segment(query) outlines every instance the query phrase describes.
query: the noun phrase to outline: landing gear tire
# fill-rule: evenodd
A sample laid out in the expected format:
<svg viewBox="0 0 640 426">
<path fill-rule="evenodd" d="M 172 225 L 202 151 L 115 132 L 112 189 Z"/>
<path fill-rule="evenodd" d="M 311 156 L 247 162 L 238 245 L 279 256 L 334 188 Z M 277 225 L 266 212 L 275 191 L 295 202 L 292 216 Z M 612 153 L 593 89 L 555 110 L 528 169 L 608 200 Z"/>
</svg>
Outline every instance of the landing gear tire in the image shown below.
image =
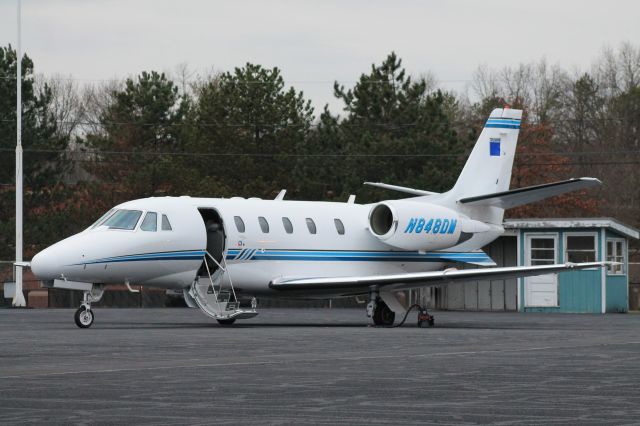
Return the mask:
<svg viewBox="0 0 640 426">
<path fill-rule="evenodd" d="M 237 320 L 234 318 L 230 319 L 217 319 L 217 320 L 220 325 L 227 326 L 231 325 Z"/>
<path fill-rule="evenodd" d="M 81 328 L 90 328 L 94 321 L 94 315 L 92 310 L 82 306 L 75 312 L 74 318 L 76 325 Z"/>
<path fill-rule="evenodd" d="M 375 326 L 392 326 L 394 322 L 395 318 L 395 313 L 389 308 L 385 302 L 379 299 L 376 304 L 372 318 Z"/>
</svg>

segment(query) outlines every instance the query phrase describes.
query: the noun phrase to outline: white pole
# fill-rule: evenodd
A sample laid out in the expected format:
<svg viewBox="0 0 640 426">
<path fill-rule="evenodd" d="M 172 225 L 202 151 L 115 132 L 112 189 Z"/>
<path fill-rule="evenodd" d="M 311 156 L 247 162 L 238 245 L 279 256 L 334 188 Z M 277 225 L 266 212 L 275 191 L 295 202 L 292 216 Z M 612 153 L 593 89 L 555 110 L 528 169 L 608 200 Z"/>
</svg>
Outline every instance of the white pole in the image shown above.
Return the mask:
<svg viewBox="0 0 640 426">
<path fill-rule="evenodd" d="M 23 204 L 23 172 L 22 168 L 23 164 L 22 158 L 21 123 L 22 110 L 21 99 L 21 84 L 22 80 L 21 75 L 22 54 L 21 43 L 21 0 L 18 0 L 17 9 L 17 56 L 16 60 L 17 64 L 17 77 L 16 84 L 17 90 L 16 107 L 17 129 L 16 162 L 16 206 L 15 210 L 16 216 L 15 220 L 16 232 L 15 294 L 12 303 L 13 307 L 24 307 L 26 304 L 22 290 L 23 286 L 23 268 L 22 264 L 23 246 L 23 214 L 22 210 Z"/>
</svg>

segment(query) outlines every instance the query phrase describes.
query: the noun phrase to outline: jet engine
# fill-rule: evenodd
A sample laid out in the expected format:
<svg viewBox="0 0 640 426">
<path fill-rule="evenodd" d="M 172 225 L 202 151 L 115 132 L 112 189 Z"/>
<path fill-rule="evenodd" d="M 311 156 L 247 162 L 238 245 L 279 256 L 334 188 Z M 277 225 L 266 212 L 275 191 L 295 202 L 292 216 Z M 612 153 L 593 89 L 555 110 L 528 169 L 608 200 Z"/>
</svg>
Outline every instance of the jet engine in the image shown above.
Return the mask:
<svg viewBox="0 0 640 426">
<path fill-rule="evenodd" d="M 418 202 L 397 200 L 381 202 L 373 206 L 369 215 L 369 229 L 374 236 L 383 242 L 394 247 L 406 250 L 416 250 L 425 251 L 440 250 L 452 247 L 470 238 L 475 232 L 486 232 L 490 228 L 483 223 L 471 219 L 453 210 L 437 205 L 422 202 Z"/>
</svg>

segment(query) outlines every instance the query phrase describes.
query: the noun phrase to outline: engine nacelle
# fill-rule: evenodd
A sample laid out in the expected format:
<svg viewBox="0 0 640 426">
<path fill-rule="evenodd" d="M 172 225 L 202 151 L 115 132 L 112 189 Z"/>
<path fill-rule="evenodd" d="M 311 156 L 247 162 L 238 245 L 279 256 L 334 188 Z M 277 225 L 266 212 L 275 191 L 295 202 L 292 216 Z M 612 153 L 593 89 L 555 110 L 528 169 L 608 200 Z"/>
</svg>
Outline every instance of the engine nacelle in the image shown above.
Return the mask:
<svg viewBox="0 0 640 426">
<path fill-rule="evenodd" d="M 427 251 L 444 249 L 455 246 L 472 234 L 462 233 L 463 224 L 468 227 L 470 219 L 450 209 L 437 205 L 421 202 L 396 200 L 382 202 L 373 206 L 369 215 L 369 228 L 371 233 L 386 244 L 405 250 L 422 250 Z"/>
</svg>

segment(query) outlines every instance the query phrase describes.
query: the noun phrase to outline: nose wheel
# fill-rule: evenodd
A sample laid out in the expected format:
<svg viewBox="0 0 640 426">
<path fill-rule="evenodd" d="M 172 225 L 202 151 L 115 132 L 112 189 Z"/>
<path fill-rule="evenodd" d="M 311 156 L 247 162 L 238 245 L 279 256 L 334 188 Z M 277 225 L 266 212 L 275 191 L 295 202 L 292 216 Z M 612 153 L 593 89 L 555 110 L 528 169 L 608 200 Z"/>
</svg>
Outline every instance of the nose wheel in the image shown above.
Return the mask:
<svg viewBox="0 0 640 426">
<path fill-rule="evenodd" d="M 94 320 L 94 315 L 92 310 L 88 307 L 83 305 L 75 312 L 74 319 L 77 326 L 81 328 L 89 328 L 93 324 Z"/>
<path fill-rule="evenodd" d="M 94 321 L 94 314 L 91 308 L 91 303 L 99 301 L 104 293 L 104 285 L 95 283 L 90 291 L 84 291 L 82 304 L 74 314 L 74 320 L 76 325 L 80 328 L 90 328 Z"/>
</svg>

